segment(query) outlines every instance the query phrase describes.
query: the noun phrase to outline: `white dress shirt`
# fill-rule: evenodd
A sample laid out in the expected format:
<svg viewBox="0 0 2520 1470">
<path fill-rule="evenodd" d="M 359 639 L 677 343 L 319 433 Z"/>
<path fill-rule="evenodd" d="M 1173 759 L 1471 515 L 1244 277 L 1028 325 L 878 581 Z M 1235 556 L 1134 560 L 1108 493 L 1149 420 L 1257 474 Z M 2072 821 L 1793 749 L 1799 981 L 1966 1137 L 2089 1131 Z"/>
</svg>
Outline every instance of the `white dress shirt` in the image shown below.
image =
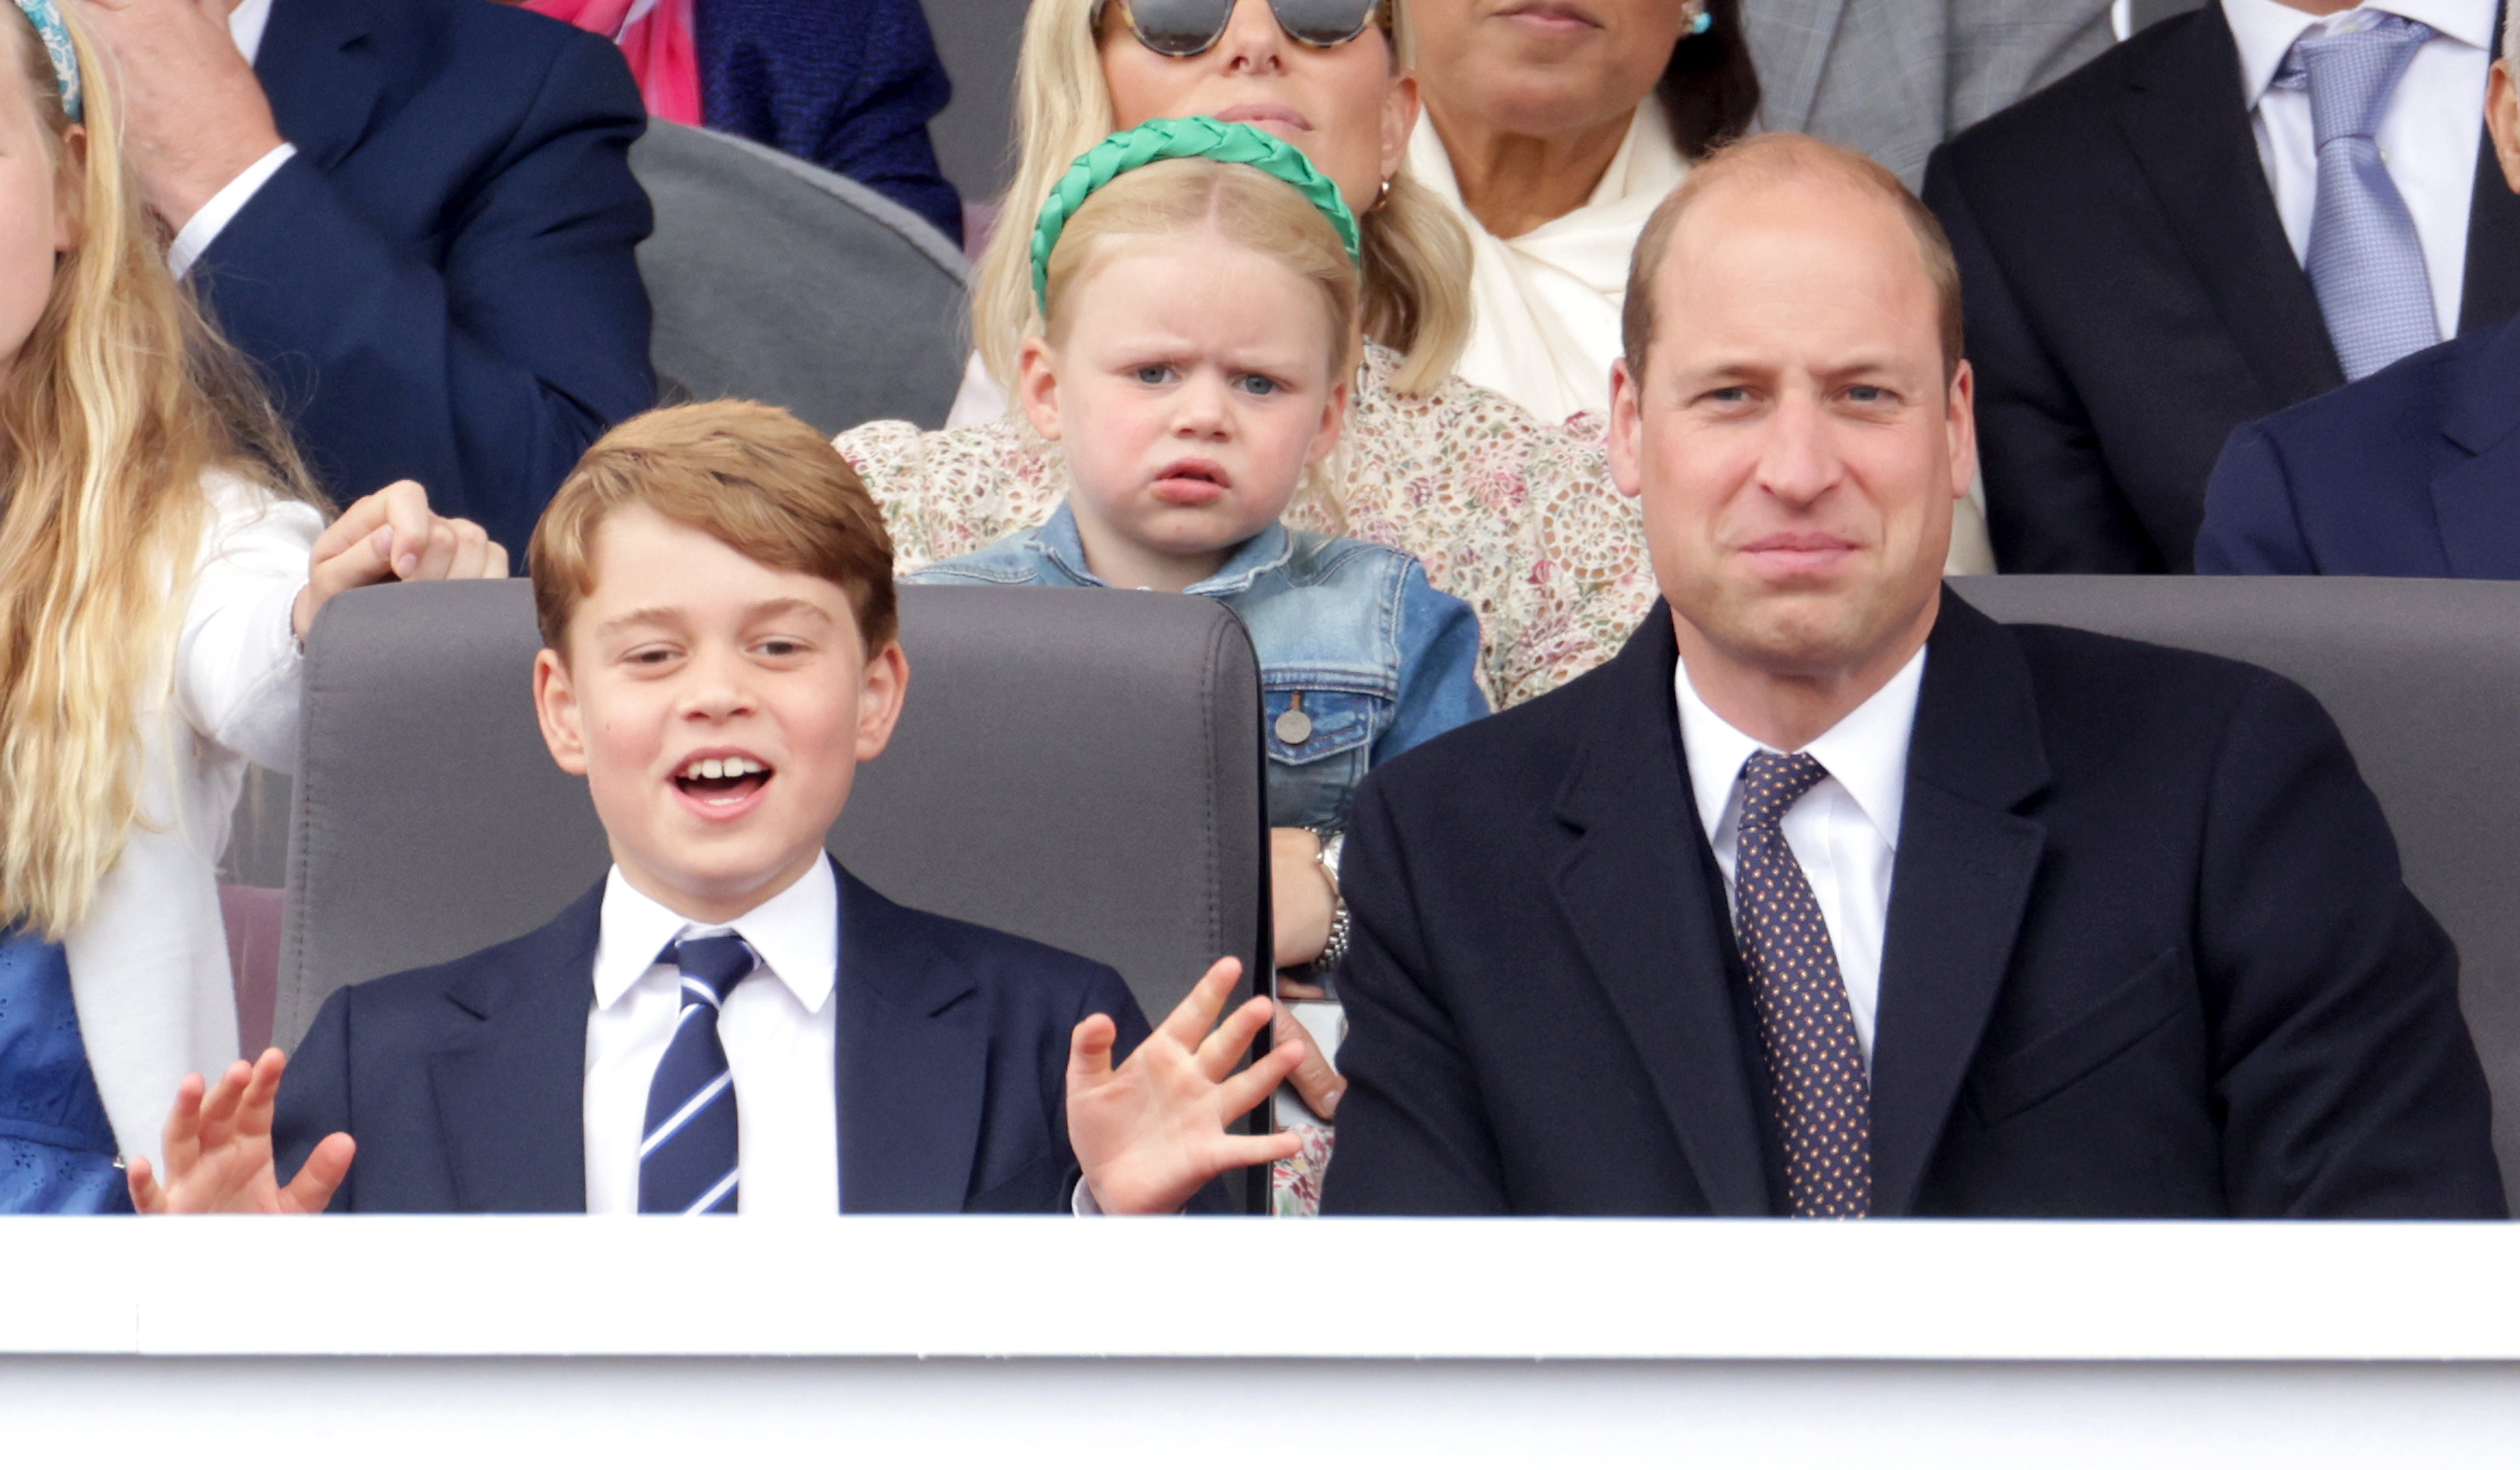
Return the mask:
<svg viewBox="0 0 2520 1470">
<path fill-rule="evenodd" d="M 2463 290 L 2464 257 L 2481 138 L 2484 101 L 2495 43 L 2496 0 L 2392 0 L 2318 19 L 2274 0 L 2221 0 L 2240 56 L 2242 95 L 2249 109 L 2257 150 L 2295 258 L 2306 260 L 2317 199 L 2317 151 L 2308 92 L 2271 85 L 2292 48 L 2305 35 L 2357 29 L 2389 13 L 2428 25 L 2439 34 L 2418 49 L 2393 93 L 2376 139 L 2386 169 L 2409 210 L 2423 254 L 2443 339 L 2456 335 Z"/>
<path fill-rule="evenodd" d="M 677 1026 L 681 1003 L 679 971 L 655 958 L 667 944 L 686 936 L 737 933 L 752 947 L 761 964 L 729 994 L 720 1011 L 719 1034 L 734 1081 L 739 1112 L 740 1213 L 828 1217 L 839 1206 L 834 994 L 838 960 L 837 887 L 828 859 L 786 889 L 728 925 L 690 921 L 634 888 L 616 866 L 609 874 L 602 906 L 587 1040 L 584 1103 L 586 1200 L 589 1214 L 637 1214 L 642 1140 L 651 1082 Z"/>
<path fill-rule="evenodd" d="M 175 275 L 183 275 L 278 169 L 297 151 L 285 141 L 224 186 L 177 233 L 168 250 L 170 268 Z M 229 15 L 230 34 L 248 66 L 255 62 L 270 17 L 273 0 L 242 0 Z"/>
<path fill-rule="evenodd" d="M 1805 748 L 1829 774 L 1788 809 L 1781 822 L 1782 833 L 1808 880 L 1828 930 L 1868 1068 L 1873 1051 L 1882 954 L 1903 808 L 1909 749 L 1926 654 L 1921 647 L 1885 686 Z M 1697 695 L 1683 663 L 1674 680 L 1683 741 L 1699 816 L 1731 896 L 1738 855 L 1739 774 L 1749 756 L 1766 746 L 1727 723 Z"/>
</svg>

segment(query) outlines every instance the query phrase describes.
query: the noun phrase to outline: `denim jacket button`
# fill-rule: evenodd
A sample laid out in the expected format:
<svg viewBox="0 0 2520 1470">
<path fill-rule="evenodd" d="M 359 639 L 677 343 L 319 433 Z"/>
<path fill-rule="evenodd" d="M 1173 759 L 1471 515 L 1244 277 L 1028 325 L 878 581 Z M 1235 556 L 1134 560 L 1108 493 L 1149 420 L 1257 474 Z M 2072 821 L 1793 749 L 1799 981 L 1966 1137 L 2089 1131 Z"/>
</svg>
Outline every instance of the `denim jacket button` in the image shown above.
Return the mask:
<svg viewBox="0 0 2520 1470">
<path fill-rule="evenodd" d="M 1301 745 L 1309 739 L 1313 731 L 1313 722 L 1298 705 L 1282 713 L 1275 722 L 1274 731 L 1279 739 L 1289 745 Z"/>
</svg>

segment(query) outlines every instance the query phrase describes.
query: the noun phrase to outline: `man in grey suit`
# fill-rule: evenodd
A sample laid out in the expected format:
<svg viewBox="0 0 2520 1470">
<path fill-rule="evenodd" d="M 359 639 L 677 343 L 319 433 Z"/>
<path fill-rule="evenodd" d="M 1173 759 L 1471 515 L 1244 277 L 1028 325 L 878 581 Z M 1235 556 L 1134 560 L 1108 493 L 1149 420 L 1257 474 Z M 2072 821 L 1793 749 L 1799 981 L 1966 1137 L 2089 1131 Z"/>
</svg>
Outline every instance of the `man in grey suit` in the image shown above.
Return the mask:
<svg viewBox="0 0 2520 1470">
<path fill-rule="evenodd" d="M 2109 0 L 1743 0 L 1743 20 L 1765 98 L 1761 118 L 1766 130 L 1808 133 L 1863 150 L 1916 189 L 1932 149 L 1960 130 L 2063 76 L 2107 48 L 2113 42 Z"/>
</svg>

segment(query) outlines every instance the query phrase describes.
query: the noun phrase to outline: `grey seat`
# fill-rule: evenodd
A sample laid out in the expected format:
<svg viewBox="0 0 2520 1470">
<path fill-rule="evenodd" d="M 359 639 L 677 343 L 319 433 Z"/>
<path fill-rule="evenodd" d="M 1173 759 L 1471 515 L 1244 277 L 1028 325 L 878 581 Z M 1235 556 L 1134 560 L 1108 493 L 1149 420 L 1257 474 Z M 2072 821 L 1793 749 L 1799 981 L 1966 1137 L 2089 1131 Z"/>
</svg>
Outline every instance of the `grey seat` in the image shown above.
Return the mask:
<svg viewBox="0 0 2520 1470">
<path fill-rule="evenodd" d="M 655 310 L 651 356 L 669 396 L 748 398 L 786 408 L 828 434 L 878 419 L 907 419 L 927 428 L 941 426 L 959 384 L 965 358 L 965 262 L 959 250 L 924 220 L 866 187 L 747 140 L 652 120 L 630 159 L 655 209 L 655 233 L 638 248 L 640 268 Z"/>
<path fill-rule="evenodd" d="M 2461 956 L 2461 1002 L 2496 1094 L 2496 1140 L 2506 1182 L 2520 1208 L 2520 584 L 2412 579 L 2020 576 L 1954 579 L 1965 600 L 2001 621 L 2062 624 L 2241 659 L 2284 674 L 2320 699 L 2341 730 L 2396 833 L 2409 886 L 2452 935 Z"/>
<path fill-rule="evenodd" d="M 833 848 L 853 871 L 897 901 L 1031 937 L 1113 964 L 1152 1019 L 1162 1018 L 1217 956 L 1239 956 L 1249 977 L 1269 951 L 1257 667 L 1241 624 L 1212 601 L 1083 590 L 903 588 L 901 622 L 914 672 L 904 717 L 888 752 L 860 773 Z M 608 852 L 583 783 L 555 768 L 535 727 L 528 672 L 538 645 L 525 582 L 378 587 L 330 602 L 310 638 L 275 1039 L 292 1047 L 336 987 L 458 957 L 539 926 L 605 874 Z"/>
</svg>

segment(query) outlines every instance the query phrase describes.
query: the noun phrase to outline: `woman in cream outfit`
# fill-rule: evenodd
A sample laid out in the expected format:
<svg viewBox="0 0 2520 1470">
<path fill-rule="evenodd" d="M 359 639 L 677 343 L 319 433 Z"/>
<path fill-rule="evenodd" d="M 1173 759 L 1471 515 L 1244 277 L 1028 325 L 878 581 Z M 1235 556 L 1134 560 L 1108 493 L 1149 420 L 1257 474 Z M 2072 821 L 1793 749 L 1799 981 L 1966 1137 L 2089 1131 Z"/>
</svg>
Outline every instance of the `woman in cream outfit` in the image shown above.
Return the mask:
<svg viewBox="0 0 2520 1470">
<path fill-rule="evenodd" d="M 1416 72 L 1427 118 L 1411 142 L 1410 167 L 1463 227 L 1472 246 L 1471 332 L 1457 370 L 1463 379 L 1506 395 L 1543 421 L 1608 413 L 1609 365 L 1621 354 L 1620 325 L 1630 254 L 1649 213 L 1706 151 L 1751 128 L 1761 95 L 1736 0 L 1415 0 Z M 1958 509 L 1949 571 L 1993 570 L 1978 493 Z"/>
</svg>

